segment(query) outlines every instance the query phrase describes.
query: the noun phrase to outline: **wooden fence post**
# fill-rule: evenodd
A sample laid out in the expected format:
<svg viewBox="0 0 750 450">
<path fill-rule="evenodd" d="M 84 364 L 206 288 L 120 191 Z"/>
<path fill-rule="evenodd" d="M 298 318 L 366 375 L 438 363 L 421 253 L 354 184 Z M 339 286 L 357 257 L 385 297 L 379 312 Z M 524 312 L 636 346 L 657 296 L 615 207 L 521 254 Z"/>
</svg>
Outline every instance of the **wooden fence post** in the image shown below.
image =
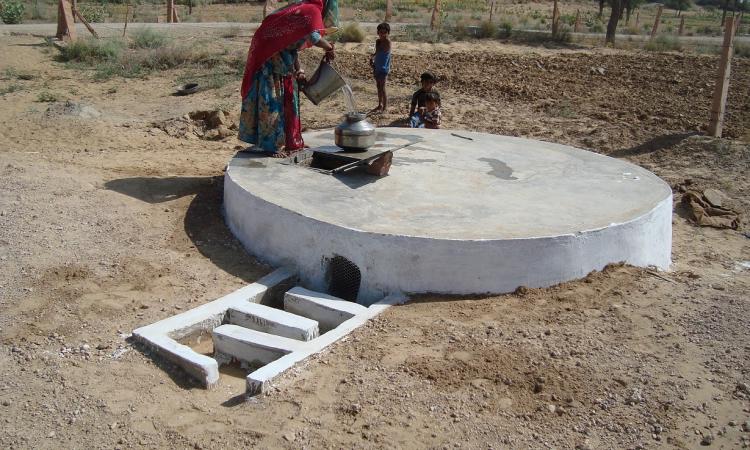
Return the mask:
<svg viewBox="0 0 750 450">
<path fill-rule="evenodd" d="M 386 0 L 386 8 L 384 21 L 387 22 L 392 22 L 393 8 L 392 0 Z"/>
<path fill-rule="evenodd" d="M 659 4 L 657 11 L 656 17 L 654 23 L 650 36 L 650 39 L 653 39 L 656 35 L 657 34 L 663 7 Z"/>
<path fill-rule="evenodd" d="M 167 8 L 166 13 L 166 22 L 170 24 L 173 20 L 173 16 L 174 0 L 167 0 L 167 5 L 166 3 Z"/>
<path fill-rule="evenodd" d="M 637 29 L 640 26 L 639 21 L 639 14 L 640 14 L 638 10 L 636 13 L 636 18 L 635 25 Z"/>
<path fill-rule="evenodd" d="M 430 28 L 434 31 L 437 25 L 439 20 L 440 8 L 440 0 L 435 0 L 434 6 L 431 19 Z"/>
<path fill-rule="evenodd" d="M 123 37 L 125 37 L 128 23 L 129 17 L 129 15 L 130 3 L 126 4 L 126 9 L 124 23 L 123 33 Z"/>
<path fill-rule="evenodd" d="M 684 29 L 685 19 L 684 15 L 681 19 L 678 32 L 679 36 L 682 36 L 684 33 Z"/>
<path fill-rule="evenodd" d="M 559 31 L 559 27 L 560 13 L 558 5 L 558 0 L 554 0 L 553 3 L 552 26 L 551 25 L 552 31 L 552 36 L 557 38 Z"/>
<path fill-rule="evenodd" d="M 580 32 L 581 27 L 581 23 L 580 10 L 577 10 L 574 26 L 574 32 L 576 32 L 576 33 Z"/>
<path fill-rule="evenodd" d="M 709 135 L 715 137 L 721 137 L 722 131 L 731 70 L 731 61 L 733 50 L 734 27 L 737 24 L 734 18 L 728 16 L 725 21 L 724 40 L 723 42 L 716 85 L 714 91 L 711 108 L 710 120 L 708 130 Z"/>
<path fill-rule="evenodd" d="M 58 19 L 56 37 L 61 40 L 68 41 L 75 41 L 77 37 L 75 27 L 74 16 L 71 5 L 67 0 L 59 0 L 58 15 Z"/>
<path fill-rule="evenodd" d="M 492 0 L 490 3 L 490 9 L 489 18 L 489 22 L 491 23 L 493 22 L 493 18 L 495 6 L 495 0 Z"/>
</svg>

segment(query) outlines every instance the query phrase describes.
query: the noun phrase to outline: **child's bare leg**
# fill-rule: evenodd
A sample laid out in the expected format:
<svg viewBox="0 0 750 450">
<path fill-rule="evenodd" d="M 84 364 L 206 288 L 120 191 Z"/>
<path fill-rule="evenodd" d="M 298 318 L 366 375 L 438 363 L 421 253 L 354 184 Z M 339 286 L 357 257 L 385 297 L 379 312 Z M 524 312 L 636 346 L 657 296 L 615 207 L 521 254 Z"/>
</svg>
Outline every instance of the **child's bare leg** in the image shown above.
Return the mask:
<svg viewBox="0 0 750 450">
<path fill-rule="evenodd" d="M 386 82 L 387 78 L 385 76 L 382 81 L 382 111 L 385 112 L 387 108 L 388 98 L 387 100 Z"/>
<path fill-rule="evenodd" d="M 386 106 L 385 84 L 385 80 L 382 78 L 377 78 L 378 100 L 378 108 L 380 111 L 384 111 Z"/>
</svg>

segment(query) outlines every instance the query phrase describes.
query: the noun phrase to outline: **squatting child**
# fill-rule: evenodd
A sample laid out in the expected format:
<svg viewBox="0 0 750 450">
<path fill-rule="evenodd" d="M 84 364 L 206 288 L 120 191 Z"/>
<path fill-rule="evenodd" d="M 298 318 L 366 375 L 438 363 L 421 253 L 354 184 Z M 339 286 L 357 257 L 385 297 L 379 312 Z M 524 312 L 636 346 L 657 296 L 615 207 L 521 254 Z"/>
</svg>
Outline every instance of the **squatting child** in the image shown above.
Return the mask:
<svg viewBox="0 0 750 450">
<path fill-rule="evenodd" d="M 433 74 L 429 72 L 425 72 L 420 76 L 421 88 L 414 93 L 412 97 L 409 114 L 409 125 L 413 128 L 418 128 L 427 127 L 424 118 L 427 111 L 427 100 L 428 94 L 435 102 L 433 111 L 437 110 L 438 118 L 440 114 L 439 108 L 441 104 L 440 95 L 434 88 L 438 78 Z M 439 121 L 437 125 L 439 126 Z"/>
</svg>

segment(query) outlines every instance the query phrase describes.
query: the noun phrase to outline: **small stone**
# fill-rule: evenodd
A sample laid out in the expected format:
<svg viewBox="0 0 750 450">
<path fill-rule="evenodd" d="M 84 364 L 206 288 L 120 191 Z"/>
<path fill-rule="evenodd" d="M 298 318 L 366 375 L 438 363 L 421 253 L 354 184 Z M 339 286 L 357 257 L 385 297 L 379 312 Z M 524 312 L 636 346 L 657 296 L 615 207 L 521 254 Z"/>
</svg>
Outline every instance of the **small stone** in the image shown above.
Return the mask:
<svg viewBox="0 0 750 450">
<path fill-rule="evenodd" d="M 57 434 L 53 431 L 52 431 L 46 436 L 49 438 L 54 438 L 56 435 Z"/>
<path fill-rule="evenodd" d="M 714 438 L 713 434 L 710 433 L 706 435 L 704 435 L 700 445 L 707 446 L 711 445 L 714 440 Z"/>
<path fill-rule="evenodd" d="M 8 400 L 3 400 L 2 403 L 3 406 L 7 406 L 6 407 L 11 405 L 11 402 Z"/>
<path fill-rule="evenodd" d="M 750 420 L 745 422 L 744 423 L 742 426 L 742 430 L 745 432 L 750 432 Z"/>
<path fill-rule="evenodd" d="M 703 195 L 708 202 L 715 207 L 722 207 L 722 203 L 725 196 L 721 191 L 714 189 L 706 189 L 703 191 Z"/>
<path fill-rule="evenodd" d="M 741 382 L 737 384 L 736 389 L 736 390 L 747 393 L 750 393 L 750 386 L 748 386 L 748 384 Z"/>
<path fill-rule="evenodd" d="M 625 402 L 628 405 L 635 405 L 640 403 L 644 400 L 639 390 L 634 388 L 630 392 L 628 396 L 626 397 Z"/>
<path fill-rule="evenodd" d="M 556 406 L 552 404 L 548 404 L 547 407 L 548 411 L 551 413 L 555 413 L 556 409 Z"/>
<path fill-rule="evenodd" d="M 117 422 L 113 422 L 113 423 L 109 425 L 109 428 L 112 430 L 116 429 L 118 425 Z"/>
<path fill-rule="evenodd" d="M 296 438 L 295 434 L 290 432 L 285 434 L 284 433 L 283 438 L 286 440 L 290 442 L 294 442 Z"/>
<path fill-rule="evenodd" d="M 737 422 L 733 420 L 732 420 L 728 422 L 728 425 L 732 427 L 733 427 L 737 426 Z"/>
</svg>

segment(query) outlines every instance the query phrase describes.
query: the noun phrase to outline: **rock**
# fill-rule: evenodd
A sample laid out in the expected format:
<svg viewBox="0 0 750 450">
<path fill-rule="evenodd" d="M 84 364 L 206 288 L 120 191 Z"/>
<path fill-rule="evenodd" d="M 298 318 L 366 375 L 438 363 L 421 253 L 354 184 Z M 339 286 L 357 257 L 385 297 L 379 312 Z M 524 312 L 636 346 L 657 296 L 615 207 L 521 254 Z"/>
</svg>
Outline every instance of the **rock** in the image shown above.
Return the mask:
<svg viewBox="0 0 750 450">
<path fill-rule="evenodd" d="M 3 406 L 7 406 L 6 407 L 11 405 L 11 402 L 8 400 L 3 400 L 2 403 Z"/>
<path fill-rule="evenodd" d="M 750 386 L 748 386 L 748 384 L 740 382 L 736 386 L 736 390 L 750 394 Z"/>
<path fill-rule="evenodd" d="M 220 125 L 217 129 L 218 132 L 221 139 L 223 139 L 231 136 L 234 134 L 233 131 L 228 128 L 224 125 Z"/>
<path fill-rule="evenodd" d="M 285 433 L 283 436 L 284 439 L 290 442 L 294 442 L 296 438 L 295 434 L 290 432 L 289 433 Z"/>
<path fill-rule="evenodd" d="M 745 432 L 750 432 L 750 420 L 746 421 L 745 421 L 742 426 L 742 430 Z"/>
<path fill-rule="evenodd" d="M 555 413 L 556 409 L 556 406 L 552 404 L 548 404 L 547 406 L 547 410 L 551 413 Z"/>
<path fill-rule="evenodd" d="M 52 431 L 46 436 L 49 438 L 54 438 L 56 435 L 57 434 L 53 431 Z"/>
<path fill-rule="evenodd" d="M 726 197 L 724 193 L 718 190 L 714 189 L 707 189 L 702 192 L 704 197 L 713 207 L 722 207 L 723 201 Z"/>
<path fill-rule="evenodd" d="M 603 67 L 591 67 L 590 70 L 590 74 L 595 75 L 605 75 L 606 71 Z"/>
<path fill-rule="evenodd" d="M 700 445 L 707 446 L 711 445 L 714 440 L 714 438 L 713 434 L 710 433 L 706 435 L 704 435 Z"/>
<path fill-rule="evenodd" d="M 634 388 L 629 393 L 624 402 L 628 405 L 635 405 L 640 403 L 644 400 L 639 390 Z"/>
<path fill-rule="evenodd" d="M 224 113 L 220 110 L 210 111 L 205 120 L 209 128 L 217 128 L 222 125 L 226 126 L 228 123 L 227 119 Z"/>
</svg>

